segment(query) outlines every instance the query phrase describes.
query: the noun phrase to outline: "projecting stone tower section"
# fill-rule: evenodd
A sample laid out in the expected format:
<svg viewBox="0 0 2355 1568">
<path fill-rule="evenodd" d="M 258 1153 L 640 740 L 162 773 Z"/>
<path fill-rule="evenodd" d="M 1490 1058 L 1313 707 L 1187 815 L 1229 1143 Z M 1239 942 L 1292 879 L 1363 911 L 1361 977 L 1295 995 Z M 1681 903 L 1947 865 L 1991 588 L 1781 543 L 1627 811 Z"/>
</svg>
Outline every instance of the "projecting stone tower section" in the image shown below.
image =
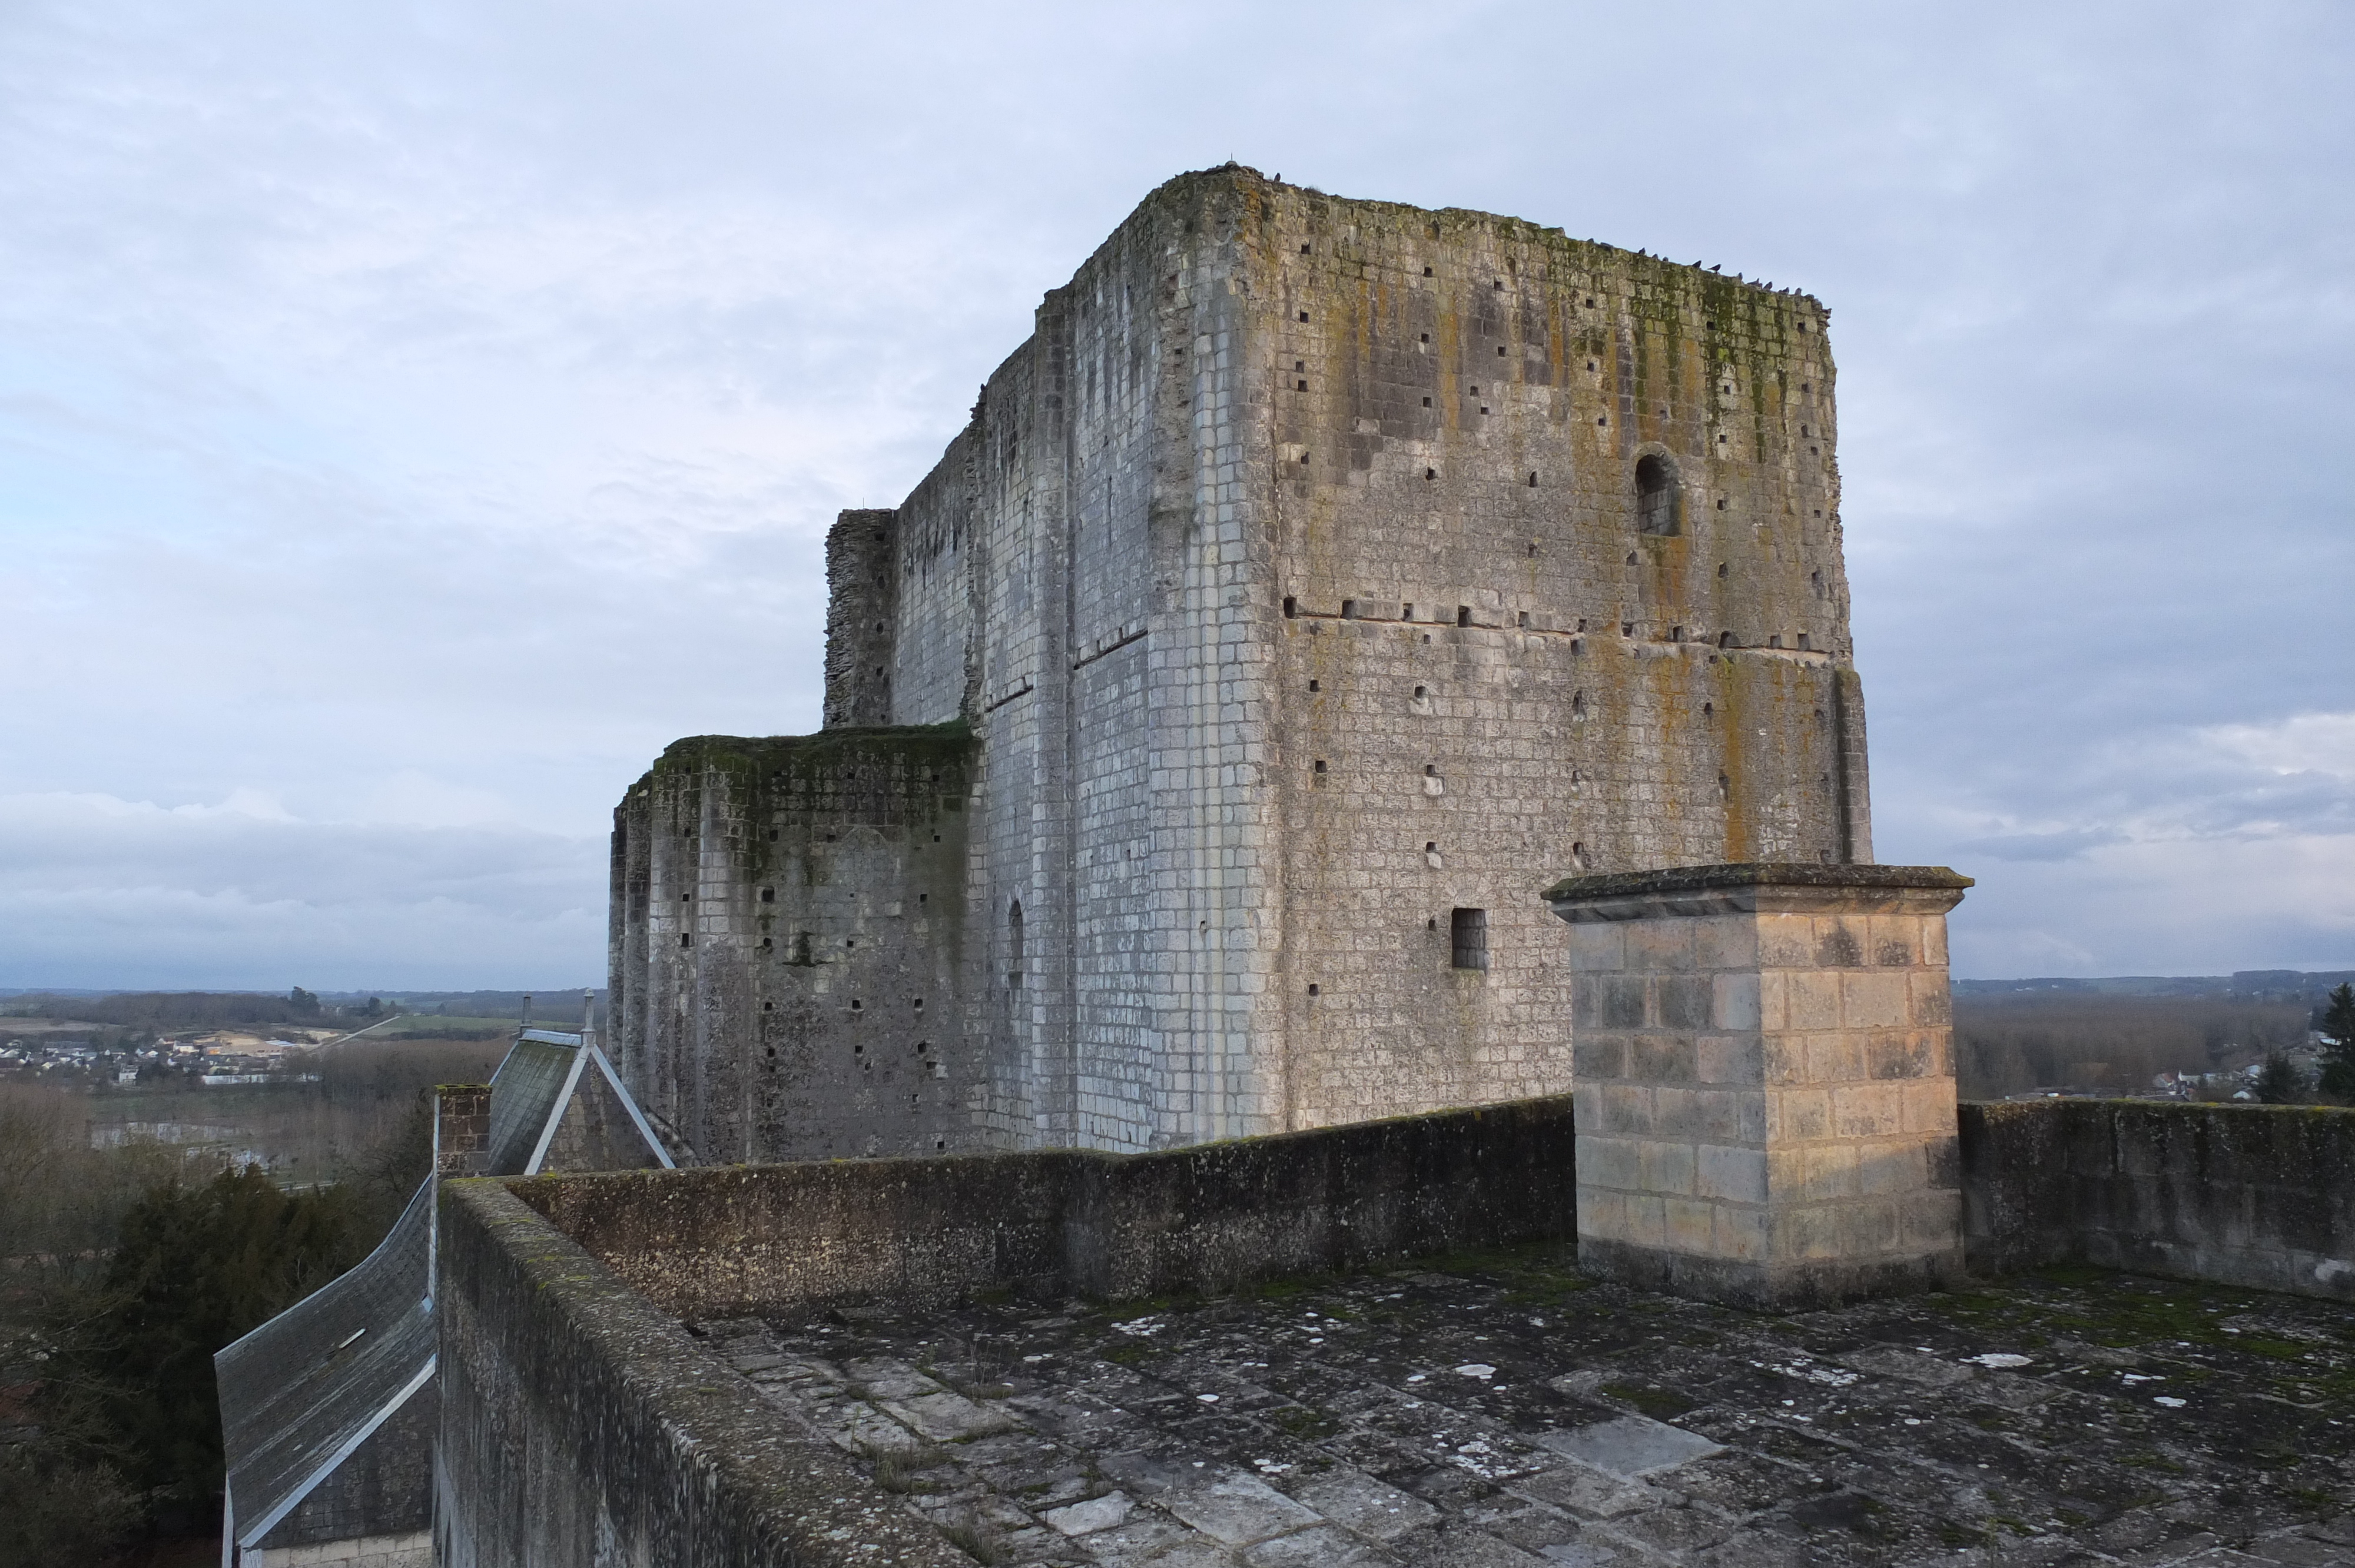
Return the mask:
<svg viewBox="0 0 2355 1568">
<path fill-rule="evenodd" d="M 988 378 L 967 428 L 898 509 L 844 514 L 831 539 L 826 735 L 803 741 L 683 741 L 631 794 L 617 817 L 613 979 L 619 1043 L 640 1097 L 708 1158 L 754 1159 L 986 1146 L 1148 1148 L 1556 1092 L 1572 1086 L 1565 938 L 1537 895 L 1550 874 L 1722 863 L 1870 862 L 1862 702 L 1850 658 L 1826 312 L 1813 301 L 1489 215 L 1337 199 L 1227 166 L 1164 185 L 1038 312 L 1035 334 Z"/>
</svg>

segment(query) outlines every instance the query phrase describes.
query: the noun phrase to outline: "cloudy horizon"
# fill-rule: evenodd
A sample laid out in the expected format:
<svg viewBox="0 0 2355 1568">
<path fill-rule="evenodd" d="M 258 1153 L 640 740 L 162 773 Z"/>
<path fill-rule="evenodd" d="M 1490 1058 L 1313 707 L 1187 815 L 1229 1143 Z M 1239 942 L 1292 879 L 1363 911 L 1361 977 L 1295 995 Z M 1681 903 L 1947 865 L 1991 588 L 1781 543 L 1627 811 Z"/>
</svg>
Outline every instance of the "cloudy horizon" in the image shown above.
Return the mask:
<svg viewBox="0 0 2355 1568">
<path fill-rule="evenodd" d="M 1163 179 L 1231 159 L 1340 195 L 1487 210 L 1807 291 L 1834 310 L 1848 557 L 1870 732 L 1876 853 L 1883 862 L 1952 864 L 1979 881 L 1952 921 L 1957 976 L 2175 974 L 2355 967 L 2355 727 L 2344 363 L 2355 345 L 2352 16 L 2331 4 L 1998 5 L 1948 16 L 1858 4 L 1582 6 L 999 7 L 424 4 L 347 15 L 235 2 L 197 9 L 101 1 L 0 6 L 0 522 L 16 570 L 0 675 L 0 987 L 461 989 L 602 978 L 610 810 L 672 739 L 815 728 L 824 625 L 823 534 L 839 507 L 896 503 L 961 427 L 975 387 L 1028 333 L 1032 309 Z"/>
</svg>

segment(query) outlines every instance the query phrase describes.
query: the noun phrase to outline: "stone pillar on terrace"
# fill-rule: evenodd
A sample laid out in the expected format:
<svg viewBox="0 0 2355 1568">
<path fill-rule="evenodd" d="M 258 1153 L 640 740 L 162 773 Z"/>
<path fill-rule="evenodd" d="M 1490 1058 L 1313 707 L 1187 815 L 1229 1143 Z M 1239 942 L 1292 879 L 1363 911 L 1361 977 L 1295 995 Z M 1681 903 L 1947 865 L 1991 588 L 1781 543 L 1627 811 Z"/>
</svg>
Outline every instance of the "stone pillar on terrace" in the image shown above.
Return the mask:
<svg viewBox="0 0 2355 1568">
<path fill-rule="evenodd" d="M 1964 1255 L 1945 916 L 1973 882 L 1944 867 L 1770 864 L 1700 866 L 1571 878 L 1546 891 L 1552 910 L 1571 925 L 1577 1216 L 1582 1266 L 1608 1278 L 1707 1299 L 1775 1308 L 1940 1285 L 1958 1277 Z"/>
</svg>

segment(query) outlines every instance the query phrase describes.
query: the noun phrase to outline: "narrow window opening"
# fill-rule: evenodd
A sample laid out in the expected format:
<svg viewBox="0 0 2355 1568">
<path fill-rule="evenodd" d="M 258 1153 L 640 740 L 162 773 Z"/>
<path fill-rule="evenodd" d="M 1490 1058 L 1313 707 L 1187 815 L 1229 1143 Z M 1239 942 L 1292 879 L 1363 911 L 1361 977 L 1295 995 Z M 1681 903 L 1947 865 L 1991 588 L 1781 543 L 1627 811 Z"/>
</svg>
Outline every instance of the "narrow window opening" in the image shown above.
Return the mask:
<svg viewBox="0 0 2355 1568">
<path fill-rule="evenodd" d="M 1713 716 L 1713 703 L 1704 703 L 1702 713 L 1705 718 Z"/>
<path fill-rule="evenodd" d="M 1459 606 L 1457 609 L 1456 623 L 1458 627 L 1468 627 L 1472 625 L 1472 611 L 1470 606 Z"/>
<path fill-rule="evenodd" d="M 1423 269 L 1423 275 L 1426 277 L 1430 277 L 1433 276 L 1433 268 L 1427 266 Z"/>
<path fill-rule="evenodd" d="M 1427 764 L 1424 770 L 1425 777 L 1437 777 L 1435 764 Z"/>
<path fill-rule="evenodd" d="M 1308 382 L 1305 379 L 1299 379 L 1296 384 L 1296 390 L 1304 392 L 1308 390 Z"/>
<path fill-rule="evenodd" d="M 1427 344 L 1431 341 L 1429 333 L 1421 334 L 1421 342 Z"/>
<path fill-rule="evenodd" d="M 1307 244 L 1303 244 L 1300 249 L 1300 253 L 1304 255 L 1311 254 L 1311 247 Z"/>
<path fill-rule="evenodd" d="M 1638 556 L 1634 552 L 1630 552 L 1625 558 L 1625 565 L 1632 567 L 1636 566 L 1638 562 Z"/>
<path fill-rule="evenodd" d="M 1296 599 L 1292 596 L 1286 596 L 1283 601 L 1283 609 L 1284 617 L 1288 619 L 1296 618 Z"/>
<path fill-rule="evenodd" d="M 1725 578 L 1729 576 L 1729 567 L 1727 563 L 1721 563 L 1717 569 L 1717 575 L 1721 579 Z"/>
<path fill-rule="evenodd" d="M 1309 315 L 1307 312 L 1303 311 L 1298 313 L 1298 320 L 1302 323 L 1305 323 L 1309 321 Z"/>
<path fill-rule="evenodd" d="M 1414 606 L 1411 601 L 1402 605 L 1401 619 L 1407 621 L 1412 621 L 1414 617 Z"/>
<path fill-rule="evenodd" d="M 1497 355 L 1501 357 L 1505 356 L 1507 353 L 1507 347 L 1503 344 L 1499 344 L 1497 350 Z"/>
<path fill-rule="evenodd" d="M 1019 900 L 1016 899 L 1010 903 L 1008 920 L 1008 991 L 1018 991 L 1023 988 L 1025 963 L 1025 938 L 1023 910 Z"/>
<path fill-rule="evenodd" d="M 680 944 L 681 948 L 690 948 L 692 944 L 692 933 L 681 933 Z"/>
<path fill-rule="evenodd" d="M 1722 649 L 1730 649 L 1736 646 L 1734 636 L 1731 631 L 1725 631 L 1721 633 L 1718 642 L 1719 647 Z"/>
<path fill-rule="evenodd" d="M 1321 995 L 1321 988 L 1316 982 L 1310 982 L 1307 987 L 1307 994 L 1313 998 Z"/>
<path fill-rule="evenodd" d="M 1310 464 L 1311 459 L 1309 452 L 1304 451 L 1300 458 L 1301 464 L 1305 465 Z"/>
<path fill-rule="evenodd" d="M 929 893 L 920 893 L 918 901 L 920 905 L 927 904 L 929 899 Z"/>
<path fill-rule="evenodd" d="M 1323 776 L 1327 770 L 1327 765 L 1325 759 L 1320 758 L 1314 761 L 1313 769 L 1314 773 Z"/>
<path fill-rule="evenodd" d="M 1621 626 L 1621 633 L 1623 637 L 1633 638 L 1635 631 L 1635 624 L 1631 622 L 1623 622 Z"/>
<path fill-rule="evenodd" d="M 1358 602 L 1354 599 L 1344 599 L 1341 613 L 1343 619 L 1348 620 L 1357 619 L 1359 614 Z"/>
<path fill-rule="evenodd" d="M 1435 468 L 1427 467 L 1425 475 L 1426 481 L 1435 481 L 1436 475 Z M 1426 404 L 1430 401 L 1426 399 Z"/>
<path fill-rule="evenodd" d="M 775 894 L 773 888 L 763 888 L 761 893 L 761 902 L 764 904 L 773 904 L 775 900 Z"/>
<path fill-rule="evenodd" d="M 1529 487 L 1534 488 L 1538 486 L 1538 475 L 1534 471 L 1529 474 L 1527 482 Z"/>
<path fill-rule="evenodd" d="M 762 950 L 772 950 L 773 947 L 773 938 L 763 937 L 760 944 Z"/>
<path fill-rule="evenodd" d="M 1305 360 L 1295 360 L 1295 372 L 1305 372 Z"/>
<path fill-rule="evenodd" d="M 1316 679 L 1311 679 L 1307 683 L 1308 690 L 1313 693 L 1321 691 L 1320 682 Z"/>
<path fill-rule="evenodd" d="M 1797 649 L 1801 651 L 1810 651 L 1810 641 L 1808 633 L 1802 632 L 1797 634 L 1796 642 Z"/>
<path fill-rule="evenodd" d="M 1670 630 L 1670 641 L 1680 643 L 1684 639 L 1684 628 L 1680 626 L 1672 626 Z"/>
<path fill-rule="evenodd" d="M 1527 630 L 1530 625 L 1530 619 L 1528 612 L 1522 611 L 1518 613 L 1518 629 Z"/>
<path fill-rule="evenodd" d="M 1649 535 L 1673 535 L 1678 533 L 1678 500 L 1677 477 L 1672 463 L 1657 454 L 1647 454 L 1636 464 L 1636 476 L 1639 531 Z"/>
<path fill-rule="evenodd" d="M 1422 398 L 1422 406 L 1427 408 L 1433 407 L 1433 401 L 1431 397 L 1426 396 Z M 1431 471 L 1427 471 L 1427 477 L 1431 477 Z"/>
<path fill-rule="evenodd" d="M 1426 687 L 1423 685 L 1416 685 L 1413 689 L 1413 698 L 1418 701 L 1424 700 L 1427 694 Z"/>
<path fill-rule="evenodd" d="M 1720 498 L 1716 503 L 1716 509 L 1720 511 L 1724 511 L 1728 509 L 1727 500 Z"/>
<path fill-rule="evenodd" d="M 1486 909 L 1458 906 L 1451 911 L 1452 966 L 1456 969 L 1486 971 L 1489 966 Z"/>
<path fill-rule="evenodd" d="M 1782 645 L 1782 637 L 1780 633 L 1769 634 L 1767 645 L 1770 649 L 1780 649 Z"/>
</svg>

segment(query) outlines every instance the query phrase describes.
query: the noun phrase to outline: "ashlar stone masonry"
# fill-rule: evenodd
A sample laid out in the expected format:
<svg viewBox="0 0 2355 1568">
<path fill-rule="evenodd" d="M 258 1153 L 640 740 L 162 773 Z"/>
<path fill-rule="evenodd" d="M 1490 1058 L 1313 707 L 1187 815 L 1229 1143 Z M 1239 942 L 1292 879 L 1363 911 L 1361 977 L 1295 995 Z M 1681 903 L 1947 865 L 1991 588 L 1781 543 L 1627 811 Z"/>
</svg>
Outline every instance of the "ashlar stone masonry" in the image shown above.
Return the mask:
<svg viewBox="0 0 2355 1568">
<path fill-rule="evenodd" d="M 1947 1285 L 1962 1277 L 1964 1234 L 1945 917 L 1972 882 L 1943 867 L 1762 865 L 1701 867 L 1564 879 L 1545 895 L 1571 928 L 1578 1078 L 1577 1224 L 1582 1266 L 1634 1285 L 1759 1307 L 1820 1305 L 1881 1291 Z"/>
<path fill-rule="evenodd" d="M 1035 334 L 987 378 L 965 429 L 897 509 L 845 513 L 832 537 L 826 732 L 806 739 L 681 741 L 625 798 L 615 817 L 611 980 L 617 1058 L 640 1101 L 707 1160 L 1049 1146 L 1135 1150 L 1561 1092 L 1573 1078 L 1564 936 L 1538 896 L 1533 867 L 1604 872 L 1721 863 L 1870 861 L 1861 694 L 1851 662 L 1827 312 L 1816 301 L 1492 215 L 1337 198 L 1227 165 L 1163 185 L 1039 309 Z"/>
</svg>

